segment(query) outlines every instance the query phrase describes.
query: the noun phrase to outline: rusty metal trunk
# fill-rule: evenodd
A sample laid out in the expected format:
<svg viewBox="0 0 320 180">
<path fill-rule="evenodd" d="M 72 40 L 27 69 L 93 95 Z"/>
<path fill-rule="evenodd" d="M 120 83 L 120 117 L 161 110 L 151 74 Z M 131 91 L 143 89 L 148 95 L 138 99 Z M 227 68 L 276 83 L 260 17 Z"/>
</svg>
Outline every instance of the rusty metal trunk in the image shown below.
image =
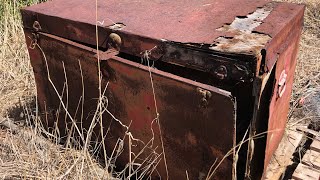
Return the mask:
<svg viewBox="0 0 320 180">
<path fill-rule="evenodd" d="M 105 141 L 105 150 L 110 162 L 115 163 L 117 170 L 123 171 L 124 177 L 136 173 L 132 178 L 145 177 L 172 179 L 242 179 L 247 178 L 260 179 L 281 139 L 286 123 L 298 49 L 303 20 L 304 6 L 295 4 L 274 2 L 267 0 L 260 0 L 146 1 L 128 1 L 124 0 L 98 1 L 97 5 L 89 0 L 54 0 L 22 9 L 22 14 L 26 39 L 37 86 L 38 101 L 44 123 L 48 129 L 58 124 L 62 137 L 72 128 L 80 140 L 84 141 L 90 128 L 95 124 L 90 141 Z"/>
</svg>

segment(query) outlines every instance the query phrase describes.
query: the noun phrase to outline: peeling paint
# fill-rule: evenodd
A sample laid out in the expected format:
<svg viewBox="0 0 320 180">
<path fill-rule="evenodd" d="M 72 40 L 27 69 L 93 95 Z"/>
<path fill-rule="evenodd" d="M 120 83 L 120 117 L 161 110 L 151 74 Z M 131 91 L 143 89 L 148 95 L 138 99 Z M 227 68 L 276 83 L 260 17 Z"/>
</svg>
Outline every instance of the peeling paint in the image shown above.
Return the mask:
<svg viewBox="0 0 320 180">
<path fill-rule="evenodd" d="M 210 49 L 225 52 L 241 53 L 250 54 L 256 54 L 260 53 L 260 51 L 271 38 L 270 36 L 262 33 L 256 32 L 253 30 L 256 28 L 261 24 L 262 24 L 264 19 L 270 14 L 273 8 L 273 4 L 270 3 L 261 8 L 258 8 L 252 13 L 246 16 L 240 16 L 236 17 L 234 21 L 231 24 L 227 24 L 217 29 L 219 31 L 226 32 L 232 36 L 222 36 L 216 39 L 213 44 L 209 47 Z"/>
<path fill-rule="evenodd" d="M 266 6 L 262 8 L 258 8 L 256 11 L 251 14 L 250 14 L 244 18 L 242 17 L 236 17 L 236 18 L 230 26 L 231 28 L 239 30 L 245 32 L 251 33 L 254 29 L 254 28 L 258 27 L 267 16 L 271 13 L 272 9 L 273 8 L 269 5 L 266 5 Z"/>
<path fill-rule="evenodd" d="M 115 30 L 121 30 L 126 27 L 126 25 L 122 23 L 115 23 L 112 25 L 108 26 L 110 29 Z"/>
</svg>

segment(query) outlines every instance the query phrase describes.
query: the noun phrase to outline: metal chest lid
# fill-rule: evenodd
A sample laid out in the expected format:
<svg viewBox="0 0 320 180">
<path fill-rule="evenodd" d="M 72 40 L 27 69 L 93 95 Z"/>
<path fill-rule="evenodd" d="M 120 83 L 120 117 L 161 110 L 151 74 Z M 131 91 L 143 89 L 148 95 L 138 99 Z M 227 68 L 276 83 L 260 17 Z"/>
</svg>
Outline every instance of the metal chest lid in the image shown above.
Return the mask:
<svg viewBox="0 0 320 180">
<path fill-rule="evenodd" d="M 121 47 L 121 51 L 128 54 L 136 56 L 140 56 L 143 51 L 158 48 L 152 53 L 151 58 L 158 59 L 167 53 L 167 46 L 164 44 L 173 44 L 182 47 L 188 47 L 211 54 L 238 54 L 247 55 L 255 57 L 263 49 L 278 35 L 283 33 L 283 29 L 300 13 L 303 11 L 304 6 L 286 3 L 276 3 L 269 0 L 178 0 L 174 1 L 166 0 L 139 0 L 135 1 L 129 0 L 112 0 L 104 1 L 98 0 L 96 6 L 95 1 L 89 0 L 55 0 L 24 8 L 22 12 L 24 27 L 32 29 L 35 21 L 39 22 L 39 27 L 40 31 L 92 46 L 96 46 L 96 23 L 98 27 L 99 37 L 99 47 L 106 47 L 106 42 L 108 37 L 111 32 L 115 32 L 120 35 L 122 42 Z"/>
</svg>

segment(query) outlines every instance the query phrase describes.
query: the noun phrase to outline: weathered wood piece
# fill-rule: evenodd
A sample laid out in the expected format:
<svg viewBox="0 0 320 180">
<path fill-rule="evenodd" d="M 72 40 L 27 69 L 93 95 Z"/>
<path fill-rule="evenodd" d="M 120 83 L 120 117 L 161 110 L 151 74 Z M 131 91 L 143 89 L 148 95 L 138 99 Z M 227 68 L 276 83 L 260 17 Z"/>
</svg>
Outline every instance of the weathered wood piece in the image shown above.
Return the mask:
<svg viewBox="0 0 320 180">
<path fill-rule="evenodd" d="M 304 132 L 312 135 L 316 137 L 315 138 L 319 140 L 320 138 L 320 132 L 315 131 L 311 129 L 309 129 L 305 127 L 297 127 L 297 129 L 296 127 L 297 131 Z"/>
<path fill-rule="evenodd" d="M 293 163 L 291 159 L 292 159 L 292 156 L 295 151 L 295 150 L 299 145 L 301 141 L 304 134 L 296 131 L 288 130 L 284 136 L 282 140 L 272 158 L 270 163 L 269 164 L 265 175 L 265 179 L 269 180 L 280 179 L 280 178 L 285 171 L 288 165 L 290 165 Z"/>
<path fill-rule="evenodd" d="M 315 139 L 310 146 L 310 150 L 312 150 L 320 153 L 320 141 L 316 139 Z"/>
<path fill-rule="evenodd" d="M 292 177 L 293 180 L 319 180 L 320 174 L 320 172 L 314 169 L 313 168 L 300 163 L 296 169 Z"/>
<path fill-rule="evenodd" d="M 306 165 L 311 167 L 320 171 L 320 153 L 312 150 L 307 150 L 306 154 L 303 156 L 302 163 Z"/>
</svg>

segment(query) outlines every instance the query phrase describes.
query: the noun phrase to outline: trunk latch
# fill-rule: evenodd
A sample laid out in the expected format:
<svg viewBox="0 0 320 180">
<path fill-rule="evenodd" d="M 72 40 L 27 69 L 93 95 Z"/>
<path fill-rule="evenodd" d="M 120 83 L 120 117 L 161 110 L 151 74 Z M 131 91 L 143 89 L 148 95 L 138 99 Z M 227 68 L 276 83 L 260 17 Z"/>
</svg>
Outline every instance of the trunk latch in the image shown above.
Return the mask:
<svg viewBox="0 0 320 180">
<path fill-rule="evenodd" d="M 111 33 L 109 36 L 107 41 L 108 49 L 107 51 L 99 51 L 99 56 L 100 60 L 107 60 L 119 54 L 120 50 L 121 42 L 122 42 L 121 38 L 118 34 L 114 33 Z"/>
</svg>

